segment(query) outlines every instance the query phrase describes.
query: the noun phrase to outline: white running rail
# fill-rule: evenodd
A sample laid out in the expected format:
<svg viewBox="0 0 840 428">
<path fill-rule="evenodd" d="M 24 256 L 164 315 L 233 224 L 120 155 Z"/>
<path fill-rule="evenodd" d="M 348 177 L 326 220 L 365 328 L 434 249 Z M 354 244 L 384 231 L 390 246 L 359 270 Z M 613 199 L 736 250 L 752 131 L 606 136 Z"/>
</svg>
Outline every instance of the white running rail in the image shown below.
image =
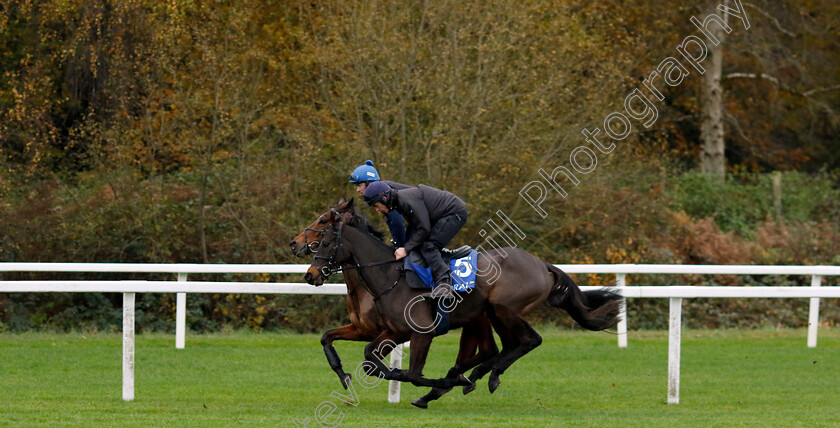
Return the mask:
<svg viewBox="0 0 840 428">
<path fill-rule="evenodd" d="M 690 265 L 594 264 L 590 265 L 554 265 L 569 273 L 596 273 L 616 275 L 616 283 L 625 298 L 669 298 L 669 353 L 668 404 L 679 403 L 679 374 L 682 298 L 810 298 L 807 347 L 816 347 L 820 298 L 840 298 L 840 287 L 821 287 L 822 276 L 840 276 L 840 266 L 746 266 L 724 265 Z M 346 294 L 345 284 L 325 284 L 319 288 L 299 283 L 215 282 L 188 282 L 187 275 L 191 273 L 271 273 L 284 274 L 305 273 L 309 265 L 297 264 L 265 265 L 247 264 L 232 265 L 174 264 L 0 263 L 0 272 L 98 272 L 121 273 L 177 273 L 177 281 L 0 281 L 0 293 L 19 292 L 108 292 L 123 293 L 123 399 L 130 402 L 134 397 L 134 299 L 137 292 L 177 293 L 176 326 L 176 348 L 183 349 L 185 340 L 186 293 L 296 294 L 315 294 L 338 295 Z M 714 274 L 737 275 L 811 275 L 811 287 L 626 286 L 626 274 Z M 622 304 L 622 320 L 618 327 L 618 345 L 623 348 L 627 346 L 627 330 L 626 306 Z M 389 387 L 389 402 L 399 402 L 399 384 Z M 580 287 L 585 291 L 598 287 Z"/>
</svg>

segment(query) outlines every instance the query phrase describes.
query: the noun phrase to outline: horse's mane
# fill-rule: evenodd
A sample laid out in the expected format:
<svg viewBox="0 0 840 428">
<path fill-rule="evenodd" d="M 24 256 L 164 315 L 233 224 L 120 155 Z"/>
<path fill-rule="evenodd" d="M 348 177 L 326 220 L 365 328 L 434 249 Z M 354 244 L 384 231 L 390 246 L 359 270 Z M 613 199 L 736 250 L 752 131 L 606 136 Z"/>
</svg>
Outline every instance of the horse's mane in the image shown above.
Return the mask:
<svg viewBox="0 0 840 428">
<path fill-rule="evenodd" d="M 356 228 L 376 238 L 381 243 L 385 244 L 384 238 L 384 234 L 376 229 L 369 221 L 366 217 L 359 213 L 354 211 L 352 216 L 350 220 L 347 224 Z"/>
</svg>

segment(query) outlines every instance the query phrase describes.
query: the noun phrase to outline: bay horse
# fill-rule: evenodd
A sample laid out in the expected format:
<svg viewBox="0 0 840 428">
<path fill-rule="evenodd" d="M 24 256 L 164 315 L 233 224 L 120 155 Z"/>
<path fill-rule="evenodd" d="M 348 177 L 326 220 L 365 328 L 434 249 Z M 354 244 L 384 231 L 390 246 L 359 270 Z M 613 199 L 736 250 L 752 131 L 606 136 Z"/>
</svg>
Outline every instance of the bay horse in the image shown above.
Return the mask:
<svg viewBox="0 0 840 428">
<path fill-rule="evenodd" d="M 475 368 L 468 379 L 449 375 L 440 379 L 427 379 L 422 374 L 435 329 L 422 329 L 417 326 L 435 326 L 437 311 L 422 298 L 423 291 L 409 288 L 400 272 L 388 261 L 393 259 L 393 250 L 374 236 L 344 221 L 336 211 L 330 211 L 323 220 L 332 226 L 326 228 L 315 257 L 305 276 L 305 280 L 312 285 L 322 285 L 329 274 L 339 270 L 338 265 L 353 266 L 363 280 L 361 284 L 374 296 L 375 306 L 389 327 L 365 347 L 365 357 L 373 366 L 368 374 L 377 374 L 385 379 L 409 382 L 418 386 L 448 387 L 472 384 L 487 373 L 491 374 L 488 384 L 491 394 L 501 385 L 499 377 L 514 362 L 541 344 L 542 338 L 522 317 L 542 303 L 567 311 L 578 324 L 587 329 L 597 331 L 617 325 L 621 296 L 613 287 L 583 292 L 565 272 L 519 248 L 502 248 L 479 253 L 475 288 L 464 297 L 461 292 L 445 305 L 450 314 L 450 328 L 460 328 L 485 313 L 502 341 L 502 351 Z M 389 369 L 375 352 L 384 342 L 400 343 L 411 340 L 411 356 L 408 370 Z M 491 263 L 502 269 L 490 279 L 486 273 L 492 271 Z"/>
<path fill-rule="evenodd" d="M 338 376 L 345 389 L 352 376 L 344 371 L 339 356 L 333 345 L 334 341 L 341 340 L 370 342 L 386 330 L 386 324 L 375 307 L 374 298 L 367 289 L 361 285 L 362 279 L 357 270 L 349 269 L 343 272 L 348 291 L 345 299 L 350 323 L 335 329 L 329 330 L 322 335 L 321 342 L 329 365 Z M 480 316 L 462 328 L 459 350 L 455 365 L 447 376 L 457 376 L 475 367 L 480 363 L 496 355 L 499 351 L 493 335 L 489 319 L 485 316 Z M 314 221 L 289 243 L 292 251 L 298 258 L 315 253 L 325 229 L 333 224 L 327 220 L 329 213 L 335 212 L 342 221 L 355 225 L 382 240 L 383 235 L 370 226 L 365 217 L 355 213 L 354 201 L 342 198 L 337 205 Z M 428 402 L 435 400 L 451 390 L 451 388 L 434 388 L 424 396 L 414 400 L 412 404 L 421 408 L 428 408 Z M 465 386 L 465 394 L 473 389 L 474 385 Z"/>
</svg>

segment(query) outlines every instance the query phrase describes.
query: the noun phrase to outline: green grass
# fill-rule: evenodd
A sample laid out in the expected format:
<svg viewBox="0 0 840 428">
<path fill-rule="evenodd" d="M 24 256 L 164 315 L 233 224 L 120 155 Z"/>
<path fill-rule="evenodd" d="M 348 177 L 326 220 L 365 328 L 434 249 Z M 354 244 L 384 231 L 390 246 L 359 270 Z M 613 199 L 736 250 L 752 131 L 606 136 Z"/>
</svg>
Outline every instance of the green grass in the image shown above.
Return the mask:
<svg viewBox="0 0 840 428">
<path fill-rule="evenodd" d="M 401 404 L 386 403 L 387 383 L 368 389 L 356 385 L 360 403 L 354 408 L 329 395 L 333 391 L 344 392 L 325 360 L 317 335 L 238 333 L 187 336 L 187 350 L 174 350 L 174 336 L 156 334 L 138 335 L 136 354 L 136 399 L 132 402 L 121 401 L 121 336 L 110 334 L 0 334 L 0 426 L 294 426 L 293 419 L 311 417 L 310 428 L 319 426 L 313 417 L 317 405 L 328 400 L 338 404 L 344 427 L 410 426 L 415 427 L 540 426 L 787 427 L 840 426 L 840 329 L 821 329 L 817 349 L 805 347 L 805 330 L 717 331 L 683 331 L 681 404 L 666 405 L 667 332 L 631 332 L 628 349 L 617 349 L 614 335 L 540 328 L 545 343 L 508 370 L 497 393 L 490 395 L 484 379 L 468 397 L 457 390 L 421 411 L 408 403 L 426 390 L 404 384 Z M 425 373 L 430 376 L 442 375 L 455 358 L 457 335 L 436 339 Z M 347 370 L 360 363 L 362 344 L 340 342 L 337 347 Z"/>
</svg>

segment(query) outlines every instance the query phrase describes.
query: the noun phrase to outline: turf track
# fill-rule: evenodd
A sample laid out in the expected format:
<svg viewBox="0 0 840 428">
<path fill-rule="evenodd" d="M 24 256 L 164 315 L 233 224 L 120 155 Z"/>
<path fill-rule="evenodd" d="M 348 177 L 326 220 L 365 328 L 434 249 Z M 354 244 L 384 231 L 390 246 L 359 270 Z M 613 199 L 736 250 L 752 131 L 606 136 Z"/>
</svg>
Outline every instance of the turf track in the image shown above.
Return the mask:
<svg viewBox="0 0 840 428">
<path fill-rule="evenodd" d="M 328 421 L 335 422 L 340 411 L 343 427 L 399 426 L 428 427 L 524 426 L 755 427 L 840 426 L 840 329 L 821 329 L 817 349 L 805 347 L 805 330 L 715 331 L 683 330 L 681 404 L 666 405 L 667 332 L 630 332 L 629 348 L 619 350 L 610 334 L 538 328 L 545 340 L 542 346 L 513 366 L 502 378 L 502 387 L 491 396 L 483 380 L 476 391 L 465 397 L 457 390 L 422 411 L 408 403 L 426 390 L 404 385 L 401 404 L 386 403 L 386 383 L 369 389 L 356 384 L 359 406 L 344 405 L 332 392 L 346 393 L 326 363 L 317 335 L 242 332 L 188 336 L 186 350 L 174 350 L 174 335 L 150 334 L 137 336 L 135 402 L 121 401 L 121 336 L 117 334 L 48 333 L 0 334 L 0 426 L 294 426 L 294 419 L 312 418 L 308 426 L 319 427 L 313 416 L 318 405 L 329 401 L 339 405 Z M 442 375 L 456 356 L 457 335 L 436 339 L 425 374 Z M 339 343 L 337 348 L 349 370 L 361 362 L 361 344 Z"/>
</svg>

